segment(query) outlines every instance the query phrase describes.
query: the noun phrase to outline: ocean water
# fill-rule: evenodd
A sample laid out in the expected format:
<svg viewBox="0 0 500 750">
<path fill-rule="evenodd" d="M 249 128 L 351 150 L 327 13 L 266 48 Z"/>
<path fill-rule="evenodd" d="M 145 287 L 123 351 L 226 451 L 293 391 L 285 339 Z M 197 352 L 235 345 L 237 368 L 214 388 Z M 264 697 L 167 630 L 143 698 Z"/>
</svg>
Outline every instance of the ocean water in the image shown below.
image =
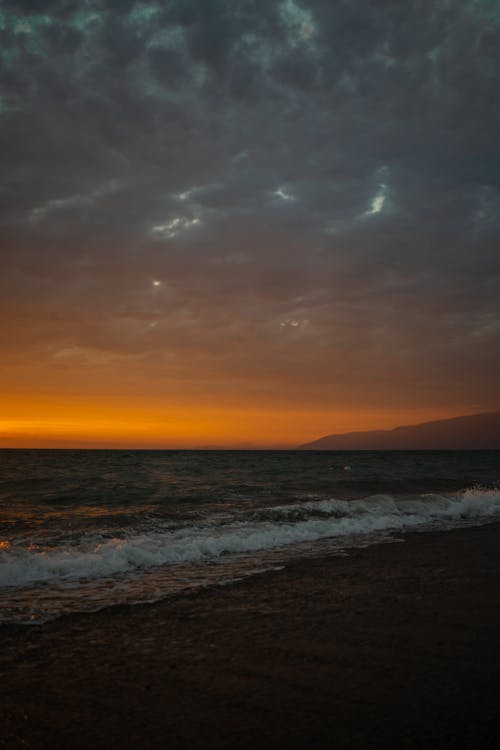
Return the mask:
<svg viewBox="0 0 500 750">
<path fill-rule="evenodd" d="M 94 611 L 110 605 L 153 601 L 203 586 L 218 585 L 280 567 L 293 557 L 344 554 L 349 548 L 396 538 L 405 531 L 447 530 L 465 524 L 481 524 L 500 519 L 500 451 L 341 452 L 277 451 L 178 451 L 0 450 L 0 623 L 39 624 L 73 611 Z"/>
</svg>

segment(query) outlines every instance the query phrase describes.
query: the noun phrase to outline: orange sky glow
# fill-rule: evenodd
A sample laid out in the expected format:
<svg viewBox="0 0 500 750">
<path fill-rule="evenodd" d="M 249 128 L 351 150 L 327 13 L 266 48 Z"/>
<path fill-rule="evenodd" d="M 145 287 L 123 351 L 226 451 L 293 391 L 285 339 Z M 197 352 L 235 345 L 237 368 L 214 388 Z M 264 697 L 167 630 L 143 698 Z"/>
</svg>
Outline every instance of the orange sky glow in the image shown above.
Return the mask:
<svg viewBox="0 0 500 750">
<path fill-rule="evenodd" d="M 1 337 L 4 355 L 0 368 L 0 447 L 198 448 L 203 447 L 246 448 L 295 447 L 327 434 L 389 428 L 488 410 L 494 403 L 495 381 L 493 368 L 477 369 L 477 339 L 470 339 L 468 358 L 450 344 L 447 352 L 439 341 L 439 323 L 433 333 L 420 321 L 404 326 L 396 313 L 381 324 L 372 325 L 366 310 L 351 303 L 332 316 L 330 309 L 306 312 L 308 325 L 291 326 L 289 314 L 272 300 L 259 306 L 258 299 L 220 311 L 218 297 L 208 288 L 187 302 L 181 289 L 153 289 L 150 280 L 136 279 L 134 274 L 124 276 L 109 295 L 98 289 L 89 301 L 70 276 L 54 284 L 54 297 L 48 300 L 45 288 L 37 306 L 8 309 Z M 123 311 L 122 307 L 134 293 L 135 309 Z M 485 385 L 479 400 L 478 371 Z M 344 295 L 356 295 L 356 288 L 345 286 Z M 150 326 L 151 308 L 159 324 Z M 85 280 L 80 277 L 77 283 L 85 288 Z M 383 310 L 387 302 L 376 300 Z M 189 306 L 199 309 L 188 314 Z"/>
<path fill-rule="evenodd" d="M 0 32 L 5 49 L 0 108 L 2 155 L 0 202 L 0 447 L 294 447 L 329 434 L 393 427 L 500 409 L 499 149 L 494 48 L 484 30 L 498 23 L 484 3 L 443 3 L 443 12 L 424 12 L 421 4 L 367 3 L 357 20 L 350 3 L 234 3 L 172 2 L 65 3 L 4 2 Z"/>
<path fill-rule="evenodd" d="M 11 448 L 164 448 L 253 448 L 292 447 L 332 432 L 390 428 L 398 425 L 454 416 L 453 410 L 439 410 L 329 411 L 287 408 L 277 409 L 261 409 L 227 406 L 220 408 L 208 405 L 182 406 L 149 403 L 135 404 L 128 401 L 109 403 L 97 401 L 61 401 L 53 396 L 41 401 L 28 397 L 16 402 L 12 400 L 5 404 L 0 422 L 0 448 Z"/>
<path fill-rule="evenodd" d="M 118 300 L 94 293 L 94 300 L 72 300 L 81 294 L 68 277 L 67 288 L 54 284 L 60 298 L 25 307 L 18 316 L 12 309 L 2 335 L 5 356 L 0 366 L 1 407 L 0 416 L 0 447 L 107 448 L 292 448 L 327 434 L 388 428 L 484 411 L 493 403 L 494 379 L 492 371 L 482 400 L 478 400 L 474 357 L 464 366 L 453 353 L 445 358 L 427 331 L 402 329 L 397 315 L 386 322 L 386 329 L 371 330 L 364 311 L 353 307 L 332 321 L 324 314 L 311 312 L 308 326 L 290 326 L 287 314 L 276 310 L 272 300 L 262 311 L 254 301 L 252 308 L 235 307 L 226 319 L 221 315 L 216 295 L 203 297 L 206 315 L 180 314 L 171 308 L 177 296 L 181 307 L 186 304 L 177 290 L 152 290 L 150 280 L 139 281 L 134 311 L 117 312 Z M 113 294 L 124 301 L 137 281 L 125 276 Z M 159 324 L 151 328 L 143 309 L 153 308 Z"/>
</svg>

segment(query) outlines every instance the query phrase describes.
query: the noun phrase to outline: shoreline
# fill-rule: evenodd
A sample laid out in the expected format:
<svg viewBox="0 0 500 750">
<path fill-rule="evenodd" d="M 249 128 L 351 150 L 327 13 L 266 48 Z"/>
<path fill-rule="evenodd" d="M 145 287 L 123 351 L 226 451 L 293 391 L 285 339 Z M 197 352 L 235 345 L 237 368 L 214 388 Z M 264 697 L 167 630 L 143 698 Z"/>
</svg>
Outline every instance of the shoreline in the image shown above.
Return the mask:
<svg viewBox="0 0 500 750">
<path fill-rule="evenodd" d="M 106 748 L 136 744 L 143 748 L 277 748 L 377 748 L 489 748 L 495 745 L 500 729 L 497 705 L 500 677 L 500 523 L 444 531 L 398 534 L 404 543 L 384 543 L 347 550 L 348 556 L 296 559 L 281 568 L 220 587 L 215 586 L 149 604 L 121 605 L 93 613 L 69 615 L 41 625 L 0 627 L 0 748 Z"/>
</svg>

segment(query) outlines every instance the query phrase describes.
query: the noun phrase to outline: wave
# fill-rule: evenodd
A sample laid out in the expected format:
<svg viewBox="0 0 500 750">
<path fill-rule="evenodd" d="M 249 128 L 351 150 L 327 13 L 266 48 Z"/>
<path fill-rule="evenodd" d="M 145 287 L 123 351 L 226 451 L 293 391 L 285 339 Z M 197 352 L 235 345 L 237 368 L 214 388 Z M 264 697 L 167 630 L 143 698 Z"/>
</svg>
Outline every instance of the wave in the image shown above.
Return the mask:
<svg viewBox="0 0 500 750">
<path fill-rule="evenodd" d="M 334 499 L 313 501 L 263 509 L 249 517 L 220 524 L 209 524 L 145 533 L 131 533 L 124 538 L 84 538 L 77 544 L 51 547 L 33 545 L 22 547 L 5 541 L 0 544 L 0 586 L 7 587 L 47 582 L 62 582 L 104 577 L 176 563 L 207 561 L 232 553 L 249 553 L 330 538 L 349 540 L 354 536 L 419 529 L 450 528 L 462 522 L 477 523 L 500 518 L 500 489 L 473 488 L 451 495 L 430 494 L 404 498 L 387 495 L 375 495 L 363 499 L 347 501 Z"/>
</svg>

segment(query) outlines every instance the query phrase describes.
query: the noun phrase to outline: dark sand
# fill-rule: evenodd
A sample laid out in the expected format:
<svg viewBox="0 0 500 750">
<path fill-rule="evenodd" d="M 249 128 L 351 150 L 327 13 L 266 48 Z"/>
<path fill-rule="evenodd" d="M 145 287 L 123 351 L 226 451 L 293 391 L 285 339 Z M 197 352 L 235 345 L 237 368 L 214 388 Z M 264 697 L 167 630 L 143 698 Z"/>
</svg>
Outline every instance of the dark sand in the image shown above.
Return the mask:
<svg viewBox="0 0 500 750">
<path fill-rule="evenodd" d="M 308 560 L 292 563 L 287 569 L 154 605 L 111 609 L 97 614 L 72 616 L 36 628 L 1 629 L 0 746 L 13 750 L 19 748 L 248 748 L 495 748 L 500 741 L 500 524 L 449 532 L 408 535 L 404 544 L 385 544 L 351 552 L 350 557 Z"/>
</svg>

